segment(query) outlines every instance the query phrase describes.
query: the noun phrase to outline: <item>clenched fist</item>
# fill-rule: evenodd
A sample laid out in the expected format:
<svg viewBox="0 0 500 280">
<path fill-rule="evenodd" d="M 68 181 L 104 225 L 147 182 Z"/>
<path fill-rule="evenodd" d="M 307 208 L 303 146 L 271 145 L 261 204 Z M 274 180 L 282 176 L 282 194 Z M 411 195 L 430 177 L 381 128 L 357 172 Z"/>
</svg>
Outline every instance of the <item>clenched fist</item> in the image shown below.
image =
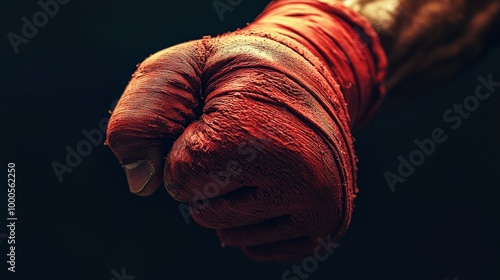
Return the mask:
<svg viewBox="0 0 500 280">
<path fill-rule="evenodd" d="M 140 64 L 113 112 L 108 126 L 107 143 L 125 169 L 130 189 L 133 193 L 144 196 L 152 193 L 163 183 L 171 196 L 176 200 L 189 203 L 192 218 L 202 226 L 216 230 L 222 244 L 242 248 L 250 257 L 260 260 L 281 260 L 303 257 L 324 249 L 338 241 L 348 227 L 356 191 L 356 161 L 351 130 L 366 124 L 377 110 L 385 94 L 384 82 L 387 68 L 387 60 L 378 36 L 367 19 L 336 1 L 298 0 L 273 1 L 254 22 L 241 30 L 214 38 L 205 38 L 170 47 L 151 56 Z M 318 239 L 330 244 L 318 245 Z"/>
</svg>

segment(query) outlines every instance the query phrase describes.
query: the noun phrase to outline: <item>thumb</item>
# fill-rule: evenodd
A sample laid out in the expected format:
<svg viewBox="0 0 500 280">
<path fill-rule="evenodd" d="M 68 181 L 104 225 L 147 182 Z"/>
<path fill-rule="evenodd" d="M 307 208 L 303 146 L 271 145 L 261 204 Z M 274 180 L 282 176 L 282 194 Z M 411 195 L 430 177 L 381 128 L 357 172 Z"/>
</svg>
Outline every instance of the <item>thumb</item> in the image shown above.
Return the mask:
<svg viewBox="0 0 500 280">
<path fill-rule="evenodd" d="M 148 58 L 138 66 L 112 114 L 108 125 L 106 142 L 124 168 L 131 193 L 143 196 L 151 195 L 162 183 L 164 159 L 173 142 L 183 131 L 187 125 L 198 117 L 201 110 L 201 84 L 202 60 L 204 51 L 203 40 L 185 43 L 160 51 Z"/>
</svg>

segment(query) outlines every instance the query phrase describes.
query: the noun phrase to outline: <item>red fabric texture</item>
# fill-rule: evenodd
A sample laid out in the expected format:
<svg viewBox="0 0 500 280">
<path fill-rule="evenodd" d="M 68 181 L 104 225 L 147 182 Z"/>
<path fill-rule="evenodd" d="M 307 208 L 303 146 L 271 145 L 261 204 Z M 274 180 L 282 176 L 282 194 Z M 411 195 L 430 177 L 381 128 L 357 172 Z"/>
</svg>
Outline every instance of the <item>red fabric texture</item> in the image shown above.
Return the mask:
<svg viewBox="0 0 500 280">
<path fill-rule="evenodd" d="M 181 44 L 156 53 L 138 67 L 111 117 L 108 128 L 107 143 L 123 165 L 143 160 L 150 164 L 127 171 L 129 184 L 134 185 L 147 177 L 146 190 L 163 179 L 167 190 L 175 199 L 189 203 L 192 218 L 202 226 L 215 229 L 223 245 L 240 247 L 251 257 L 260 260 L 279 260 L 303 257 L 313 253 L 318 246 L 318 237 L 331 243 L 338 242 L 349 226 L 356 190 L 356 161 L 351 130 L 364 125 L 373 117 L 385 94 L 383 83 L 387 66 L 386 58 L 375 32 L 364 18 L 333 1 L 282 0 L 272 2 L 254 22 L 241 30 L 220 36 Z"/>
</svg>

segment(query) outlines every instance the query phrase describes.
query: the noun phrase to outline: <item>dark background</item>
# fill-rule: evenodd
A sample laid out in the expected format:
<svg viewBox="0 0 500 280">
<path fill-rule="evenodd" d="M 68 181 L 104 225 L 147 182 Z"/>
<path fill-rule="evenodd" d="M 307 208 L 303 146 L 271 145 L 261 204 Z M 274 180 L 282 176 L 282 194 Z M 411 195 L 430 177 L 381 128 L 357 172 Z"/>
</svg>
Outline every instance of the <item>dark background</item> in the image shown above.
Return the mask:
<svg viewBox="0 0 500 280">
<path fill-rule="evenodd" d="M 0 172 L 5 180 L 0 205 L 0 233 L 5 233 L 7 162 L 16 162 L 17 185 L 16 274 L 6 273 L 7 239 L 0 239 L 0 274 L 2 279 L 113 279 L 112 270 L 121 271 L 122 267 L 137 279 L 278 279 L 291 264 L 257 263 L 247 258 L 238 249 L 221 248 L 214 232 L 183 221 L 175 201 L 162 189 L 147 199 L 129 194 L 123 171 L 107 147 L 99 144 L 72 172 L 63 174 L 63 182 L 59 182 L 51 166 L 54 160 L 64 164 L 67 146 L 74 148 L 85 138 L 81 130 L 99 129 L 99 121 L 107 117 L 112 102 L 120 96 L 137 64 L 149 55 L 163 48 L 185 41 L 236 29 L 253 20 L 269 1 L 245 0 L 220 20 L 211 1 L 70 1 L 26 44 L 21 44 L 19 53 L 15 54 L 6 36 L 8 32 L 20 33 L 23 15 L 30 19 L 40 8 L 35 0 L 25 1 L 3 0 L 0 9 L 1 50 L 0 105 L 2 132 L 0 158 Z M 359 163 L 358 182 L 361 189 L 350 228 L 338 249 L 308 279 L 500 279 L 500 267 L 499 138 L 495 125 L 499 100 L 497 91 L 487 100 L 455 131 L 442 118 L 444 112 L 474 93 L 480 75 L 500 81 L 500 45 L 497 45 L 472 66 L 452 80 L 397 108 L 381 112 L 371 126 L 355 134 Z M 404 182 L 396 185 L 396 191 L 392 193 L 383 175 L 385 171 L 397 172 L 398 154 L 406 157 L 416 147 L 413 140 L 428 138 L 436 127 L 444 128 L 449 138 Z"/>
</svg>

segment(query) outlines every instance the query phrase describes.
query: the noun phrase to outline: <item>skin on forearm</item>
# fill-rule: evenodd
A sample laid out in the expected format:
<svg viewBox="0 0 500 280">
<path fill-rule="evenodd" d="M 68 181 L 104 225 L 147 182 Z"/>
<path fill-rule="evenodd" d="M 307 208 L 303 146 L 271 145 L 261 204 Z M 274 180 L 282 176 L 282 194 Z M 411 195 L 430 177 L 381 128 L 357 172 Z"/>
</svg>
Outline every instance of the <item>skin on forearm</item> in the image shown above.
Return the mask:
<svg viewBox="0 0 500 280">
<path fill-rule="evenodd" d="M 342 3 L 367 18 L 377 31 L 389 61 L 389 72 L 387 82 L 387 87 L 390 94 L 396 94 L 404 92 L 406 96 L 434 87 L 437 83 L 447 80 L 461 70 L 499 38 L 498 30 L 500 26 L 500 0 L 345 0 L 334 0 Z"/>
</svg>

